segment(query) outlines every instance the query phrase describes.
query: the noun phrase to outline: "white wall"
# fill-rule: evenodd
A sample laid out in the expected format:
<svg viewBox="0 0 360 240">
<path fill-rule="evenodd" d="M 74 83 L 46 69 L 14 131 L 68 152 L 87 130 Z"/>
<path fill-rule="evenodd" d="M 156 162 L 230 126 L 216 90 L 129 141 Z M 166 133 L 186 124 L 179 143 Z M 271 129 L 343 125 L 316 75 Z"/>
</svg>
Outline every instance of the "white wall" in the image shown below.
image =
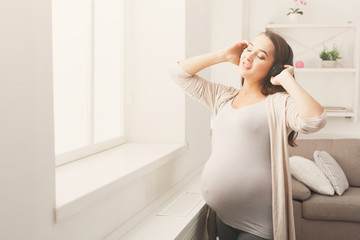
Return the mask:
<svg viewBox="0 0 360 240">
<path fill-rule="evenodd" d="M 170 78 L 168 70 L 169 66 L 185 56 L 185 5 L 183 1 L 174 2 L 170 1 L 147 1 L 138 0 L 134 1 L 127 1 L 133 12 L 129 13 L 131 25 L 129 27 L 130 32 L 129 47 L 131 62 L 131 68 L 130 79 L 126 79 L 131 94 L 128 99 L 127 112 L 128 119 L 126 120 L 127 127 L 126 133 L 128 142 L 184 142 L 185 132 L 185 127 L 178 128 L 178 126 L 185 126 L 184 109 L 184 96 Z M 179 16 L 176 20 L 174 16 Z"/>
<path fill-rule="evenodd" d="M 185 50 L 185 56 L 186 58 L 206 53 L 211 51 L 211 36 L 210 38 L 211 30 L 211 5 L 209 5 L 207 0 L 199 0 L 195 1 L 191 0 L 186 0 L 186 13 Z M 210 120 L 210 110 L 204 105 L 200 104 L 186 95 L 185 102 L 186 140 L 190 142 L 188 154 L 193 156 L 191 159 L 196 162 L 202 162 L 202 159 L 208 160 L 211 149 Z M 210 80 L 210 69 L 206 69 L 198 73 L 198 74 L 205 78 Z"/>
<path fill-rule="evenodd" d="M 211 0 L 212 7 L 211 20 L 212 25 L 211 34 L 211 50 L 215 51 L 215 50 L 228 47 L 243 39 L 243 14 L 245 14 L 243 8 L 243 1 L 229 0 L 225 1 Z M 239 73 L 238 75 L 237 66 L 227 63 L 221 63 L 211 67 L 211 77 L 212 81 L 219 82 L 236 88 L 240 88 L 240 83 L 241 79 Z"/>
<path fill-rule="evenodd" d="M 226 47 L 233 42 L 239 41 L 243 39 L 251 40 L 258 34 L 264 30 L 264 25 L 271 22 L 276 23 L 287 23 L 289 22 L 286 16 L 288 9 L 293 6 L 293 0 L 276 0 L 272 1 L 260 0 L 245 0 L 239 1 L 235 0 L 219 1 L 213 0 L 213 9 L 212 20 L 214 27 L 212 30 L 212 50 Z M 336 1 L 332 1 L 320 0 L 314 1 L 308 0 L 308 5 L 303 8 L 304 14 L 299 23 L 345 23 L 350 20 L 355 22 L 360 20 L 360 16 L 358 12 L 360 5 L 359 1 L 354 0 Z M 329 117 L 325 128 L 316 133 L 308 135 L 299 135 L 299 138 L 313 138 L 332 137 L 336 138 L 345 137 L 351 137 L 360 138 L 360 121 L 354 122 L 350 119 Z M 240 82 L 237 70 L 229 64 L 223 64 L 223 66 L 214 66 L 211 74 L 213 81 L 221 82 L 239 88 Z M 329 95 L 329 92 L 323 90 L 323 94 Z M 244 28 L 240 29 L 243 23 L 245 23 Z M 244 13 L 243 17 L 240 13 Z"/>
<path fill-rule="evenodd" d="M 0 159 L 1 163 L 0 172 L 0 187 L 1 191 L 0 210 L 0 239 L 52 239 L 53 225 L 54 218 L 53 209 L 55 205 L 54 146 L 53 126 L 52 65 L 51 40 L 51 0 L 28 0 L 26 1 L 1 1 L 0 6 L 0 79 L 1 83 L 0 92 Z"/>
<path fill-rule="evenodd" d="M 185 97 L 183 92 L 169 77 L 168 67 L 185 58 L 210 51 L 210 26 L 211 20 L 210 15 L 211 7 L 205 0 L 195 1 L 186 1 L 185 6 L 183 1 L 174 2 L 170 1 L 138 1 L 128 1 L 134 11 L 131 15 L 131 34 L 130 39 L 132 64 L 131 79 L 128 79 L 128 86 L 131 92 L 127 107 L 127 141 L 132 142 L 185 142 L 185 126 L 190 127 L 195 124 L 193 128 L 202 131 L 195 136 L 202 136 L 204 131 L 209 135 L 208 131 L 203 123 L 209 118 L 209 111 L 204 107 L 186 96 L 186 110 L 184 105 Z M 195 116 L 191 113 L 185 113 L 185 111 L 191 111 L 197 115 L 197 121 L 193 118 L 186 120 L 184 116 Z M 205 70 L 199 74 L 210 79 L 210 70 Z M 174 14 L 178 14 L 183 14 L 174 25 Z M 177 27 L 180 23 L 184 24 Z"/>
<path fill-rule="evenodd" d="M 205 162 L 210 152 L 209 120 L 210 114 L 206 107 L 186 97 L 169 77 L 168 67 L 185 57 L 210 50 L 210 6 L 204 8 L 206 1 L 174 1 L 160 0 L 152 1 L 142 0 L 128 1 L 136 7 L 132 14 L 134 21 L 131 37 L 133 41 L 131 84 L 133 95 L 128 109 L 130 122 L 128 136 L 130 141 L 155 142 L 189 142 L 189 152 L 148 174 L 119 189 L 108 198 L 89 207 L 78 214 L 54 223 L 55 193 L 55 178 L 52 89 L 51 0 L 1 1 L 0 8 L 0 42 L 0 77 L 1 81 L 0 96 L 1 115 L 0 122 L 1 199 L 0 204 L 0 239 L 9 239 L 46 240 L 50 239 L 69 240 L 97 240 L 102 239 L 123 224 L 142 209 L 147 206 Z M 203 12 L 200 18 L 197 12 Z"/>
</svg>

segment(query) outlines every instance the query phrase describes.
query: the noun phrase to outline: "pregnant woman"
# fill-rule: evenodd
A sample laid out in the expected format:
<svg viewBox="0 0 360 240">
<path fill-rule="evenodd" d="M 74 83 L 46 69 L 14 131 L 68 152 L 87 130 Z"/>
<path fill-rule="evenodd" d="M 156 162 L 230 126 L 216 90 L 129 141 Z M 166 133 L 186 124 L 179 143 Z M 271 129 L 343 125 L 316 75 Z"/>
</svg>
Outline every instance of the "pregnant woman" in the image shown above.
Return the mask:
<svg viewBox="0 0 360 240">
<path fill-rule="evenodd" d="M 318 131 L 326 124 L 326 115 L 322 106 L 301 87 L 296 81 L 293 74 L 293 53 L 291 48 L 281 36 L 271 31 L 267 31 L 258 35 L 252 42 L 242 41 L 229 48 L 220 50 L 186 59 L 175 64 L 171 70 L 172 77 L 183 90 L 190 96 L 209 107 L 215 116 L 213 124 L 213 140 L 212 153 L 206 164 L 202 174 L 202 194 L 209 208 L 216 213 L 217 236 L 222 240 L 260 239 L 295 240 L 295 233 L 291 189 L 291 175 L 289 170 L 288 153 L 288 145 L 295 147 L 295 141 L 298 132 L 306 134 Z M 229 62 L 238 66 L 239 73 L 242 78 L 240 90 L 218 83 L 208 81 L 195 74 L 203 69 L 221 62 Z"/>
</svg>

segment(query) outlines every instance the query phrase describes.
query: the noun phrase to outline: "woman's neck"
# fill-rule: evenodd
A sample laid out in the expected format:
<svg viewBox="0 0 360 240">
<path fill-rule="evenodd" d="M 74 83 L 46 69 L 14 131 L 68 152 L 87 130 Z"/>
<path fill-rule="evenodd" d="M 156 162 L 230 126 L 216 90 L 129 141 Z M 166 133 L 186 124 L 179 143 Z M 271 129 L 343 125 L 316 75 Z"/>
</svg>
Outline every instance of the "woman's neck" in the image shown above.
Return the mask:
<svg viewBox="0 0 360 240">
<path fill-rule="evenodd" d="M 261 92 L 261 85 L 254 83 L 249 83 L 248 81 L 244 80 L 244 85 L 242 87 L 240 92 L 241 96 L 246 97 L 255 97 L 264 96 Z"/>
</svg>

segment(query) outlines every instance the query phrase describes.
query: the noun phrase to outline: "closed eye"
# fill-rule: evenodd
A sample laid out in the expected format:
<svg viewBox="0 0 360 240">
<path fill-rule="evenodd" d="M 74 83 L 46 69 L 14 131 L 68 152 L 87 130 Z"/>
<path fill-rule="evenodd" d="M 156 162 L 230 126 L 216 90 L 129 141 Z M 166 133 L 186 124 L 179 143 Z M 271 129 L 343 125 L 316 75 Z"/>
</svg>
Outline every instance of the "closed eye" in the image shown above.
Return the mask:
<svg viewBox="0 0 360 240">
<path fill-rule="evenodd" d="M 257 49 L 262 52 L 268 57 L 268 53 L 265 51 L 261 49 Z M 248 44 L 252 47 L 254 45 L 251 43 Z M 248 49 L 249 53 L 250 52 L 252 51 Z"/>
<path fill-rule="evenodd" d="M 264 60 L 266 58 L 258 56 L 259 59 Z M 247 48 L 247 51 L 249 52 L 253 51 L 251 49 Z"/>
</svg>

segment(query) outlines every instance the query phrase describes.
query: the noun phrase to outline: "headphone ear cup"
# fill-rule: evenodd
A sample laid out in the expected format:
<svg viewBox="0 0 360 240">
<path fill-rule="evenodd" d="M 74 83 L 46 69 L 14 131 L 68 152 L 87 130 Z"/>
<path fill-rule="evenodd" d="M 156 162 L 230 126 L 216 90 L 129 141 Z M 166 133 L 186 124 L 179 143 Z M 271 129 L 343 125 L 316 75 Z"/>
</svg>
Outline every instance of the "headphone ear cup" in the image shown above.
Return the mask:
<svg viewBox="0 0 360 240">
<path fill-rule="evenodd" d="M 268 73 L 269 76 L 275 76 L 279 74 L 285 69 L 284 64 L 280 63 L 275 63 L 270 69 Z M 286 65 L 293 65 L 293 52 L 290 46 L 288 44 L 289 48 L 290 54 L 288 59 Z"/>
<path fill-rule="evenodd" d="M 286 64 L 287 65 L 293 65 L 293 52 L 290 46 L 289 45 L 290 55 L 288 60 Z"/>
<path fill-rule="evenodd" d="M 285 68 L 283 65 L 284 64 L 278 63 L 274 64 L 270 69 L 268 74 L 271 78 L 271 76 L 275 76 L 274 77 L 282 72 Z"/>
</svg>

